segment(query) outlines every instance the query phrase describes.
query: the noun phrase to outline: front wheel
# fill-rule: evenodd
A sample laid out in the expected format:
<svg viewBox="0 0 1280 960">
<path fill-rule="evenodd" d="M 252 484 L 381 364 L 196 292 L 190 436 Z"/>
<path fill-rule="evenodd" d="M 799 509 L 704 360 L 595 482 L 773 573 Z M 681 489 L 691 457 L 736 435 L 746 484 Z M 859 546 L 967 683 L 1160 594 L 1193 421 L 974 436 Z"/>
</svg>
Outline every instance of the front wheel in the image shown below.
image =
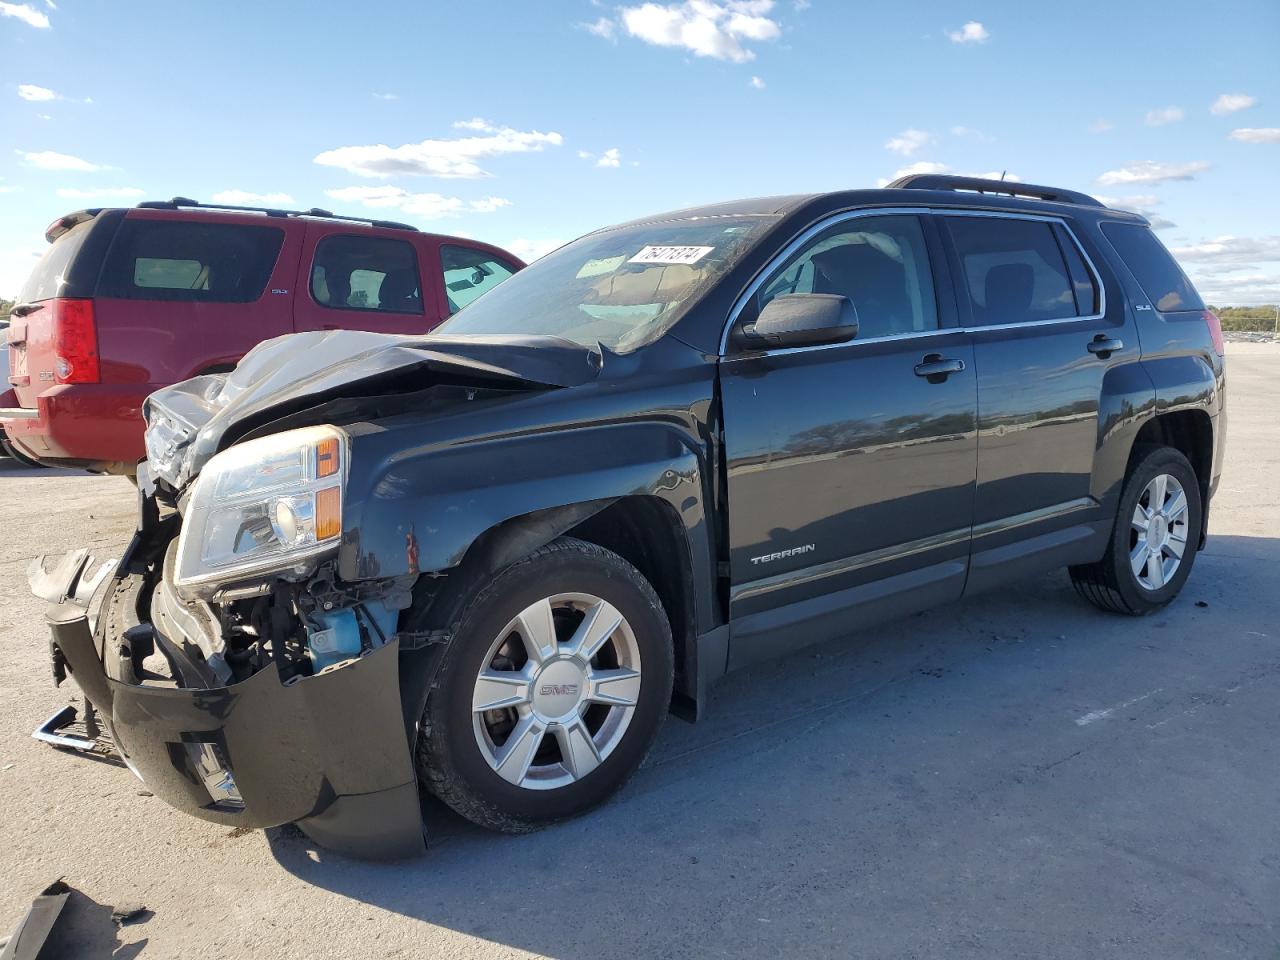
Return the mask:
<svg viewBox="0 0 1280 960">
<path fill-rule="evenodd" d="M 1196 555 L 1202 523 L 1202 508 L 1199 484 L 1191 464 L 1181 452 L 1169 447 L 1156 447 L 1143 454 L 1132 467 L 1124 484 L 1111 541 L 1101 562 L 1069 568 L 1076 591 L 1103 610 L 1140 616 L 1162 608 L 1176 597 L 1190 573 Z"/>
<path fill-rule="evenodd" d="M 419 779 L 444 802 L 474 823 L 515 833 L 581 813 L 606 799 L 637 769 L 651 745 L 669 706 L 673 677 L 671 629 L 659 598 L 644 577 L 617 554 L 584 541 L 563 537 L 506 568 L 462 599 L 455 629 L 424 711 L 417 749 Z"/>
</svg>

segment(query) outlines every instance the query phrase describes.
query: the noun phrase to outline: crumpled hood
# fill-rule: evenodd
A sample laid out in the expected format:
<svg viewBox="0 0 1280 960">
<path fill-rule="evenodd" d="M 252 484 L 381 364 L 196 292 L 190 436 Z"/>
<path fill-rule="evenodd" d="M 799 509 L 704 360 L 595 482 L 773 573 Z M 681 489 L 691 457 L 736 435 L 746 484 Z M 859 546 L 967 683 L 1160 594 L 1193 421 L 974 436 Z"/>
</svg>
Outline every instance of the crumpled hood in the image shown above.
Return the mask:
<svg viewBox="0 0 1280 960">
<path fill-rule="evenodd" d="M 557 337 L 501 336 L 479 337 L 422 336 L 418 337 L 340 330 L 288 335 L 263 342 L 248 353 L 231 373 L 200 376 L 157 391 L 145 400 L 143 411 L 147 426 L 147 453 L 153 471 L 177 488 L 187 483 L 222 446 L 226 433 L 249 419 L 258 424 L 332 398 L 378 392 L 379 386 L 418 369 L 423 375 L 418 387 L 451 380 L 491 382 L 496 386 L 541 389 L 580 385 L 597 377 L 602 361 L 600 353 Z"/>
</svg>

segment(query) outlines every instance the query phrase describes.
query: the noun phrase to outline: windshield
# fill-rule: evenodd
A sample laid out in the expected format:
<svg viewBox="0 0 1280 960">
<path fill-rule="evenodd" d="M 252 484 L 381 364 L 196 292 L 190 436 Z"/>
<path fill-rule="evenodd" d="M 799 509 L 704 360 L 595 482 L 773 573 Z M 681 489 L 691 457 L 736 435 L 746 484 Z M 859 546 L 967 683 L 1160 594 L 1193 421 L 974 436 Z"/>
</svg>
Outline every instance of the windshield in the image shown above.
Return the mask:
<svg viewBox="0 0 1280 960">
<path fill-rule="evenodd" d="M 724 274 L 735 265 L 743 253 L 775 220 L 767 215 L 695 218 L 643 224 L 593 233 L 568 244 L 504 281 L 436 329 L 445 335 L 481 335 L 514 334 L 557 336 L 591 348 L 600 343 L 618 353 L 627 353 L 657 339 Z"/>
</svg>

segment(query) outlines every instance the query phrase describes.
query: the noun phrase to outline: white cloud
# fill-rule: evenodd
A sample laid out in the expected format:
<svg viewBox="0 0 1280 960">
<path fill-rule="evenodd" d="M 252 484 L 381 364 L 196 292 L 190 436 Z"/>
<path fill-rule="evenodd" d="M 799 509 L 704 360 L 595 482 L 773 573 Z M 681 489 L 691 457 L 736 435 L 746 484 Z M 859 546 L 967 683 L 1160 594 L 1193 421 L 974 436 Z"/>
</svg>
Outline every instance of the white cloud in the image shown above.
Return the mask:
<svg viewBox="0 0 1280 960">
<path fill-rule="evenodd" d="M 496 132 L 497 128 L 489 121 L 479 117 L 475 117 L 470 119 L 456 121 L 451 125 L 455 129 L 466 130 L 480 132 L 491 133 Z"/>
<path fill-rule="evenodd" d="M 89 162 L 78 157 L 53 151 L 26 152 L 19 150 L 20 154 L 27 165 L 43 170 L 89 172 L 104 169 L 100 166 Z"/>
<path fill-rule="evenodd" d="M 581 159 L 592 159 L 594 156 L 594 154 L 588 151 L 584 150 L 577 150 L 577 156 Z"/>
<path fill-rule="evenodd" d="M 598 159 L 596 165 L 598 167 L 618 168 L 621 164 L 621 152 L 617 147 L 607 149 Z"/>
<path fill-rule="evenodd" d="M 18 192 L 22 189 L 20 186 L 12 185 L 0 185 L 0 193 L 9 193 Z"/>
<path fill-rule="evenodd" d="M 1096 134 L 1106 132 L 1114 128 L 1114 124 L 1106 119 L 1100 118 L 1092 123 L 1089 128 L 1089 132 Z"/>
<path fill-rule="evenodd" d="M 688 0 L 682 3 L 649 3 L 619 8 L 621 25 L 630 36 L 658 46 L 683 48 L 699 56 L 742 63 L 755 59 L 755 53 L 745 43 L 771 41 L 782 35 L 778 21 L 766 16 L 774 7 L 774 0 Z"/>
<path fill-rule="evenodd" d="M 616 30 L 616 23 L 612 20 L 606 17 L 600 17 L 596 21 L 588 23 L 586 22 L 579 24 L 580 28 L 594 35 L 610 41 L 615 40 Z"/>
<path fill-rule="evenodd" d="M 314 163 L 339 168 L 362 177 L 389 177 L 395 175 L 421 175 L 448 178 L 473 179 L 490 175 L 478 165 L 477 160 L 504 154 L 542 151 L 548 145 L 559 146 L 564 140 L 557 132 L 519 131 L 506 127 L 496 127 L 479 118 L 457 122 L 457 128 L 481 132 L 486 135 L 449 139 L 427 139 L 420 142 L 393 147 L 383 144 L 341 147 L 321 153 L 314 158 Z"/>
<path fill-rule="evenodd" d="M 793 0 L 793 7 L 796 12 L 802 12 L 809 9 L 811 6 L 811 0 Z"/>
<path fill-rule="evenodd" d="M 1139 212 L 1158 205 L 1161 201 L 1159 197 L 1154 194 L 1140 194 L 1114 197 L 1099 195 L 1095 198 L 1107 206 L 1118 209 Z"/>
<path fill-rule="evenodd" d="M 1173 228 L 1176 224 L 1158 213 L 1153 209 L 1161 203 L 1161 198 L 1154 194 L 1140 194 L 1115 197 L 1098 195 L 1097 199 L 1109 207 L 1119 210 L 1130 211 L 1146 218 L 1154 229 L 1161 230 Z"/>
<path fill-rule="evenodd" d="M 887 150 L 906 156 L 910 156 L 925 146 L 933 142 L 934 138 L 931 133 L 913 128 L 909 128 L 887 141 L 884 145 Z"/>
<path fill-rule="evenodd" d="M 1209 109 L 1215 115 L 1224 115 L 1234 113 L 1255 106 L 1257 102 L 1256 98 L 1250 95 L 1241 93 L 1224 93 L 1217 97 Z"/>
<path fill-rule="evenodd" d="M 33 84 L 20 84 L 18 87 L 18 95 L 23 99 L 28 101 L 37 102 L 54 101 L 62 98 L 51 89 Z"/>
<path fill-rule="evenodd" d="M 1195 179 L 1195 175 L 1209 169 L 1210 164 L 1202 161 L 1178 164 L 1149 161 L 1141 161 L 1118 169 L 1104 172 L 1096 179 L 1100 185 L 1155 184 L 1170 181 L 1183 181 Z"/>
<path fill-rule="evenodd" d="M 962 44 L 983 43 L 990 38 L 990 33 L 980 21 L 968 21 L 958 30 L 950 31 L 946 34 L 953 43 Z"/>
<path fill-rule="evenodd" d="M 877 187 L 885 187 L 891 182 L 905 176 L 920 174 L 944 174 L 950 172 L 951 167 L 942 163 L 930 161 L 918 161 L 894 172 L 890 178 L 881 178 L 877 180 Z"/>
<path fill-rule="evenodd" d="M 750 80 L 750 86 L 756 89 L 765 89 L 767 85 L 765 81 L 760 76 L 752 76 Z"/>
<path fill-rule="evenodd" d="M 950 133 L 956 137 L 969 140 L 980 143 L 992 142 L 994 138 L 977 129 L 960 125 L 950 127 Z"/>
<path fill-rule="evenodd" d="M 49 18 L 42 12 L 38 11 L 28 4 L 22 3 L 0 2 L 0 17 L 8 17 L 15 18 L 35 28 L 46 29 L 50 27 Z"/>
<path fill-rule="evenodd" d="M 523 238 L 519 238 L 502 245 L 508 250 L 526 262 L 531 262 L 563 245 L 563 241 L 555 239 L 532 240 Z"/>
<path fill-rule="evenodd" d="M 140 197 L 146 194 L 142 189 L 131 187 L 104 187 L 83 189 L 79 188 L 58 188 L 55 192 L 58 197 L 66 199 L 127 199 Z"/>
<path fill-rule="evenodd" d="M 398 99 L 398 95 L 390 92 L 375 92 L 371 94 L 373 98 L 385 101 L 393 101 Z"/>
<path fill-rule="evenodd" d="M 1231 139 L 1242 142 L 1260 144 L 1269 144 L 1280 143 L 1280 128 L 1239 128 L 1232 131 L 1230 135 Z"/>
<path fill-rule="evenodd" d="M 414 193 L 399 187 L 386 185 L 382 186 L 355 186 L 326 190 L 326 195 L 341 202 L 356 203 L 369 208 L 393 208 L 425 220 L 433 220 L 459 216 L 465 213 L 491 213 L 501 208 L 511 205 L 511 201 L 497 197 L 468 201 L 435 193 Z"/>
<path fill-rule="evenodd" d="M 282 192 L 266 193 L 257 193 L 236 189 L 230 189 L 215 193 L 212 197 L 212 202 L 237 206 L 282 206 L 295 204 L 294 198 L 288 194 Z"/>
<path fill-rule="evenodd" d="M 1160 126 L 1183 120 L 1185 115 L 1182 107 L 1170 106 L 1149 111 L 1145 117 L 1145 123 L 1149 126 Z"/>
<path fill-rule="evenodd" d="M 1197 263 L 1228 264 L 1248 264 L 1260 262 L 1280 262 L 1280 235 L 1256 237 L 1228 236 L 1219 237 L 1196 244 L 1172 248 L 1172 252 L 1179 260 Z"/>
</svg>

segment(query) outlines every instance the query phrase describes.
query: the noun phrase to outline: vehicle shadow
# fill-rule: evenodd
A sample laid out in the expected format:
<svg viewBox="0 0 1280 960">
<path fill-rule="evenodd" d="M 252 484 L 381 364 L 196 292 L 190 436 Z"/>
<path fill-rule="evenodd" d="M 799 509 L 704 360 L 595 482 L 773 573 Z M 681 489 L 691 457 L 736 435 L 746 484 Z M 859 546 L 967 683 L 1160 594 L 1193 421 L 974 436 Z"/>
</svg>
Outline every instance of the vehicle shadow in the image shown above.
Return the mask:
<svg viewBox="0 0 1280 960">
<path fill-rule="evenodd" d="M 24 479 L 29 478 L 33 479 L 49 477 L 90 477 L 95 475 L 86 471 L 63 468 L 50 468 L 29 466 L 6 456 L 0 455 L 0 479 L 7 478 Z"/>
<path fill-rule="evenodd" d="M 1280 560 L 1280 538 L 1214 537 L 1182 595 L 1167 610 L 1140 620 L 1100 613 L 1076 597 L 1064 571 L 889 624 L 732 675 L 715 688 L 707 719 L 693 726 L 672 720 L 643 768 L 613 802 L 579 819 L 524 836 L 500 836 L 475 828 L 432 800 L 425 803 L 430 849 L 424 858 L 391 864 L 359 863 L 319 849 L 293 827 L 268 832 L 272 853 L 286 870 L 316 886 L 369 905 L 520 950 L 573 960 L 623 955 L 792 955 L 801 942 L 804 955 L 1056 955 L 1063 944 L 1112 943 L 1082 930 L 1149 938 L 1137 957 L 1211 946 L 1222 918 L 1258 898 L 1246 880 L 1233 880 L 1260 835 L 1235 826 L 1241 804 L 1280 814 L 1280 772 L 1263 764 L 1220 813 L 1197 806 L 1197 829 L 1231 837 L 1220 851 L 1189 844 L 1178 825 L 1191 816 L 1175 768 L 1209 779 L 1226 776 L 1221 745 L 1212 738 L 1180 738 L 1162 763 L 1145 762 L 1154 740 L 1195 721 L 1218 674 L 1254 678 L 1222 689 L 1235 692 L 1251 683 L 1280 685 L 1274 615 L 1263 572 Z M 1280 717 L 1237 709 L 1229 737 L 1276 743 Z M 1150 849 L 1208 879 L 1192 896 L 1136 853 Z M 1165 919 L 1155 936 L 1142 910 Z"/>
</svg>

